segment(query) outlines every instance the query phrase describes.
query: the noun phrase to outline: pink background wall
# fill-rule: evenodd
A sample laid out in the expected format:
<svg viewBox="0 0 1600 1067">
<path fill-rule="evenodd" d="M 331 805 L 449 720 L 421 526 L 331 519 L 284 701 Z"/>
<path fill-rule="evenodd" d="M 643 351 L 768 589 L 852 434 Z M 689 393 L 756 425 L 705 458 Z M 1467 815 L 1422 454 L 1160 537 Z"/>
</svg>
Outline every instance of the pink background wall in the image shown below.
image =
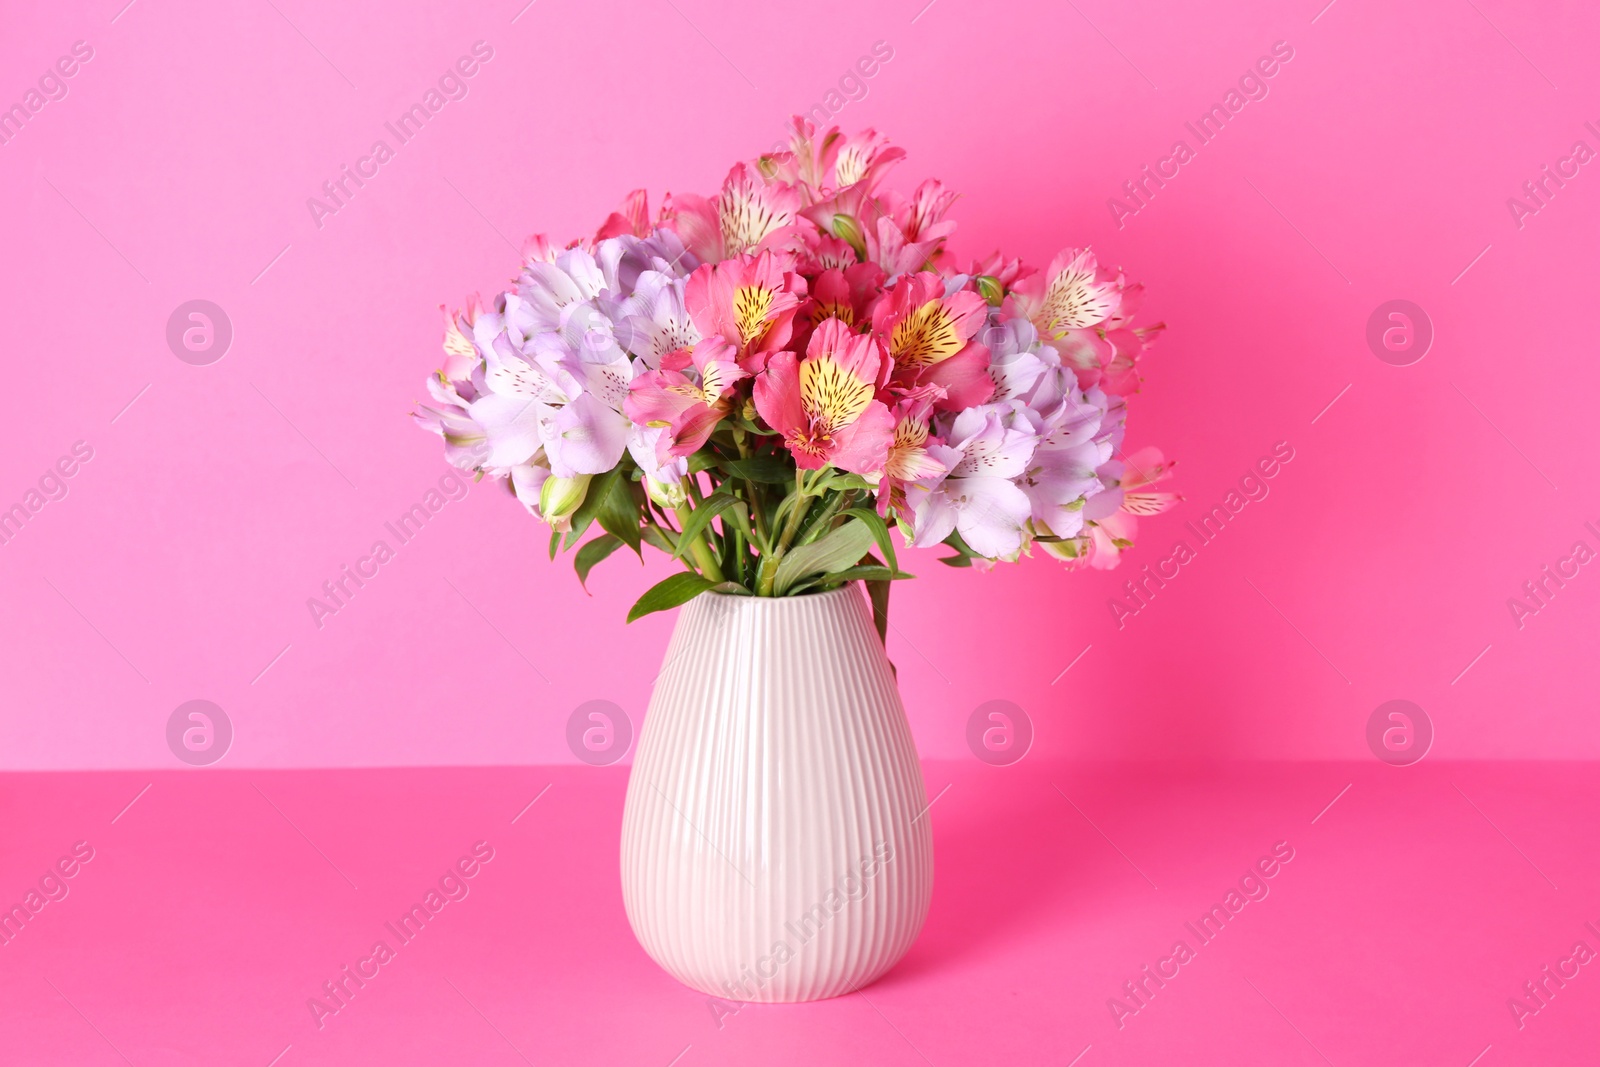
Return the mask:
<svg viewBox="0 0 1600 1067">
<path fill-rule="evenodd" d="M 1150 314 L 1171 324 L 1132 408 L 1129 441 L 1176 455 L 1183 506 L 1149 523 L 1123 571 L 1070 575 L 1043 558 L 977 575 L 914 559 L 919 580 L 896 587 L 891 648 L 923 753 L 962 757 L 966 717 L 985 700 L 1014 700 L 1034 719 L 1037 756 L 1177 758 L 1366 758 L 1366 718 L 1391 697 L 1417 701 L 1436 725 L 1435 758 L 1600 757 L 1594 702 L 1600 566 L 1588 565 L 1520 629 L 1506 602 L 1600 527 L 1593 318 L 1600 165 L 1590 163 L 1520 226 L 1506 202 L 1581 140 L 1600 150 L 1593 7 L 1490 1 L 1230 3 L 1224 11 L 1082 2 L 981 7 L 954 0 L 806 5 L 479 3 L 452 6 L 107 2 L 9 6 L 0 43 L 0 106 L 10 105 L 82 40 L 94 53 L 0 150 L 0 288 L 14 397 L 0 468 L 0 509 L 20 501 L 79 440 L 94 454 L 0 551 L 0 765 L 12 768 L 177 766 L 164 741 L 168 715 L 187 699 L 215 700 L 233 719 L 232 766 L 571 761 L 564 723 L 578 703 L 607 698 L 640 717 L 672 619 L 623 624 L 627 604 L 665 569 L 612 559 L 582 592 L 568 565 L 545 560 L 543 530 L 491 485 L 446 505 L 340 614 L 316 628 L 305 602 L 447 472 L 436 442 L 404 419 L 437 355 L 437 305 L 503 282 L 525 233 L 588 233 L 631 187 L 710 192 L 733 160 L 763 150 L 881 40 L 894 54 L 835 121 L 881 128 L 910 151 L 898 187 L 932 174 L 962 192 L 954 249 L 964 257 L 1000 248 L 1041 262 L 1062 245 L 1088 243 L 1148 284 Z M 391 121 L 480 39 L 494 57 L 343 209 L 316 226 L 305 200 L 366 152 Z M 1107 604 L 1142 564 L 1154 564 L 1280 440 L 1296 457 L 1120 631 Z M 1106 202 L 1173 143 L 1279 40 L 1294 58 L 1142 208 L 1119 226 Z M 1364 339 L 1372 310 L 1399 297 L 1425 308 L 1436 336 L 1420 363 L 1388 366 Z M 174 308 L 196 298 L 220 304 L 233 324 L 231 348 L 211 366 L 180 362 L 164 336 Z"/>
</svg>

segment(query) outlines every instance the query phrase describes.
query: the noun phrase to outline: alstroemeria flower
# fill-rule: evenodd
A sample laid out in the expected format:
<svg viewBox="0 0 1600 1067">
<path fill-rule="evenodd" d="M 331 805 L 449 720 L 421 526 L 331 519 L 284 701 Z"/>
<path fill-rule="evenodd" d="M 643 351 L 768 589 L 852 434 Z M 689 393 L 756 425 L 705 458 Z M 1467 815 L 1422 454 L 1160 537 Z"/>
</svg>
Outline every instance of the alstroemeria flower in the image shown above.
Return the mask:
<svg viewBox="0 0 1600 1067">
<path fill-rule="evenodd" d="M 1017 282 L 1008 299 L 1014 313 L 1033 322 L 1043 337 L 1054 340 L 1064 337 L 1071 331 L 1099 326 L 1117 313 L 1121 298 L 1121 275 L 1100 269 L 1092 251 L 1069 249 L 1059 253 L 1045 272 L 1027 277 Z"/>
<path fill-rule="evenodd" d="M 894 433 L 878 486 L 877 500 L 879 513 L 886 516 L 892 508 L 897 510 L 905 508 L 905 488 L 907 484 L 921 480 L 936 478 L 948 472 L 946 466 L 929 451 L 931 404 L 927 399 L 908 399 L 898 402 L 891 413 L 894 418 Z"/>
<path fill-rule="evenodd" d="M 1108 452 L 1092 441 L 1065 448 L 1036 447 L 1025 471 L 1015 480 L 1029 500 L 1034 527 L 1038 533 L 1060 537 L 1074 537 L 1080 532 L 1084 519 L 1083 510 L 1085 499 L 1100 492 L 1102 485 L 1096 469 L 1107 458 Z"/>
<path fill-rule="evenodd" d="M 1120 486 L 1123 492 L 1121 510 L 1134 516 L 1151 516 L 1168 510 L 1182 498 L 1176 493 L 1151 488 L 1171 476 L 1172 466 L 1164 457 L 1159 448 L 1149 446 L 1124 456 Z"/>
<path fill-rule="evenodd" d="M 471 399 L 462 396 L 459 389 L 469 387 L 468 383 L 452 381 L 437 373 L 427 379 L 426 386 L 435 405 L 421 404 L 411 417 L 423 428 L 440 436 L 444 442 L 447 461 L 461 470 L 477 470 L 485 465 L 489 451 L 487 431 L 471 416 Z"/>
<path fill-rule="evenodd" d="M 600 241 L 594 248 L 593 255 L 602 275 L 603 299 L 615 302 L 622 300 L 636 288 L 642 275 L 649 271 L 675 278 L 685 278 L 701 263 L 685 246 L 677 234 L 670 229 L 655 229 L 643 237 L 625 235 Z"/>
<path fill-rule="evenodd" d="M 536 333 L 559 328 L 563 320 L 563 310 L 592 300 L 606 288 L 606 279 L 594 255 L 580 247 L 560 251 L 552 261 L 539 260 L 527 264 L 520 275 L 516 292 L 519 302 L 515 305 L 507 301 L 508 325 L 512 325 L 525 337 Z"/>
<path fill-rule="evenodd" d="M 1099 472 L 1106 489 L 1089 499 L 1082 512 L 1087 529 L 1072 541 L 1044 546 L 1052 555 L 1098 569 L 1111 569 L 1118 565 L 1121 552 L 1133 546 L 1138 526 L 1138 517 L 1158 514 L 1172 508 L 1181 498 L 1178 494 L 1150 488 L 1171 476 L 1171 467 L 1157 448 L 1147 447 L 1123 458 L 1106 463 Z"/>
<path fill-rule="evenodd" d="M 931 446 L 930 453 L 947 467 L 950 473 L 935 484 L 914 484 L 907 488 L 907 501 L 914 515 L 914 545 L 925 548 L 942 543 L 954 529 L 977 554 L 988 558 L 1015 559 L 1025 542 L 1025 528 L 1032 511 L 1030 499 L 1013 481 L 1024 474 L 1038 442 L 1020 404 L 1014 401 L 968 409 L 957 415 L 950 429 L 948 446 Z"/>
<path fill-rule="evenodd" d="M 759 169 L 742 162 L 731 168 L 715 201 L 689 194 L 670 198 L 663 214 L 669 216 L 668 223 L 688 247 L 703 262 L 714 262 L 774 247 L 789 237 L 801 204 L 801 193 L 783 181 L 765 181 Z"/>
<path fill-rule="evenodd" d="M 864 183 L 858 183 L 838 191 L 802 209 L 800 215 L 814 224 L 821 235 L 845 241 L 853 251 L 857 259 L 869 259 L 868 238 L 884 215 L 884 210 Z"/>
<path fill-rule="evenodd" d="M 787 260 L 766 251 L 757 256 L 746 256 L 700 267 L 688 278 L 683 299 L 690 318 L 703 337 L 719 335 L 736 349 L 742 362 L 752 374 L 762 369 L 767 353 L 780 349 L 790 340 L 792 319 L 806 293 L 805 279 L 789 270 Z"/>
<path fill-rule="evenodd" d="M 983 259 L 973 262 L 966 273 L 972 277 L 984 276 L 991 277 L 1004 288 L 1010 288 L 1022 279 L 1034 273 L 1033 269 L 1025 266 L 1019 258 L 1006 259 L 998 251 Z"/>
<path fill-rule="evenodd" d="M 483 361 L 472 341 L 473 322 L 484 310 L 481 297 L 475 293 L 468 298 L 465 310 L 452 315 L 442 303 L 439 308 L 444 324 L 443 350 L 446 356 L 441 371 L 444 377 L 451 380 L 465 380 Z"/>
<path fill-rule="evenodd" d="M 831 160 L 831 172 L 826 179 L 836 191 L 859 184 L 870 194 L 877 186 L 886 172 L 906 155 L 905 150 L 890 145 L 886 137 L 869 128 L 845 138 L 837 146 Z"/>
<path fill-rule="evenodd" d="M 642 360 L 647 368 L 656 370 L 664 356 L 679 349 L 690 348 L 701 340 L 702 334 L 692 320 L 685 306 L 685 280 L 655 271 L 646 271 L 640 275 L 634 292 L 617 307 L 619 320 L 618 339 L 625 349 Z"/>
<path fill-rule="evenodd" d="M 861 258 L 845 239 L 827 235 L 810 226 L 795 230 L 795 237 L 785 243 L 780 251 L 794 259 L 794 273 L 810 278 L 827 270 L 845 270 L 861 262 Z"/>
<path fill-rule="evenodd" d="M 919 185 L 909 200 L 902 199 L 898 194 L 890 193 L 885 197 L 889 210 L 888 214 L 906 241 L 926 245 L 942 243 L 956 228 L 955 222 L 944 217 L 959 197 L 957 193 L 945 189 L 941 181 L 929 178 Z"/>
<path fill-rule="evenodd" d="M 683 457 L 699 449 L 728 410 L 726 398 L 739 380 L 749 376 L 736 361 L 734 348 L 719 336 L 700 341 L 692 350 L 680 350 L 663 357 L 660 368 L 633 379 L 624 409 L 631 420 L 645 427 L 665 427 L 657 446 L 659 461 L 665 463 L 669 457 Z"/>
<path fill-rule="evenodd" d="M 1150 327 L 1131 329 L 1117 329 L 1106 332 L 1106 340 L 1112 350 L 1112 355 L 1102 369 L 1099 384 L 1108 393 L 1125 396 L 1138 390 L 1140 379 L 1137 372 L 1137 363 L 1143 352 L 1151 346 L 1164 328 L 1164 323 Z"/>
<path fill-rule="evenodd" d="M 630 431 L 627 448 L 630 455 L 641 471 L 645 488 L 651 499 L 663 507 L 675 508 L 687 500 L 688 459 L 669 455 L 664 457 L 661 445 L 669 430 L 665 427 L 648 427 L 635 424 Z"/>
<path fill-rule="evenodd" d="M 518 343 L 512 324 L 518 313 L 516 297 L 507 294 L 503 328 L 486 352 L 485 393 L 471 404 L 470 415 L 487 432 L 488 466 L 506 468 L 524 463 L 542 446 L 554 474 L 564 477 L 603 473 L 615 465 L 623 453 L 630 423 L 621 410 L 634 371 L 625 352 L 615 344 L 610 323 L 589 305 L 570 307 L 560 330 L 545 331 Z M 490 316 L 481 316 L 476 326 L 481 332 Z"/>
<path fill-rule="evenodd" d="M 985 325 L 978 337 L 989 351 L 988 373 L 995 384 L 995 391 L 990 399 L 994 401 L 1007 400 L 1032 391 L 1050 368 L 1059 365 L 1060 359 L 1053 350 L 1039 345 L 1037 331 L 1026 319 L 1014 318 Z"/>
<path fill-rule="evenodd" d="M 618 210 L 610 215 L 595 234 L 595 242 L 623 235 L 629 235 L 642 238 L 648 235 L 651 229 L 648 217 L 648 194 L 646 189 L 636 189 L 627 196 Z"/>
<path fill-rule="evenodd" d="M 883 469 L 894 432 L 894 420 L 887 407 L 873 397 L 884 357 L 873 336 L 853 334 L 841 321 L 829 318 L 813 332 L 804 360 L 787 351 L 776 353 L 753 384 L 756 410 L 771 428 L 779 432 L 800 469 L 813 470 L 829 466 L 865 475 Z"/>
<path fill-rule="evenodd" d="M 1117 349 L 1107 338 L 1103 330 L 1096 327 L 1065 330 L 1050 343 L 1058 351 L 1063 362 L 1073 370 L 1081 387 L 1100 386 L 1106 368 L 1113 362 Z"/>
<path fill-rule="evenodd" d="M 544 519 L 540 506 L 543 484 L 552 475 L 541 453 L 537 453 L 527 462 L 512 468 L 509 473 L 509 485 L 513 493 L 531 515 L 537 518 Z"/>
<path fill-rule="evenodd" d="M 562 249 L 551 243 L 547 235 L 543 234 L 535 234 L 527 237 L 523 240 L 520 250 L 521 257 L 524 265 L 528 265 L 536 262 L 553 262 Z"/>
<path fill-rule="evenodd" d="M 940 181 L 930 180 L 921 184 L 909 201 L 892 192 L 871 203 L 871 224 L 864 230 L 865 259 L 878 263 L 891 277 L 912 272 L 938 269 L 942 266 L 944 242 L 956 227 L 955 221 L 942 218 L 957 198 L 956 194 L 944 190 Z"/>
<path fill-rule="evenodd" d="M 814 198 L 824 187 L 835 157 L 844 138 L 837 126 L 829 126 L 819 134 L 816 125 L 802 115 L 790 118 L 790 150 L 772 152 L 758 158 L 756 165 L 769 180 L 780 181 L 796 187 L 804 197 Z"/>
<path fill-rule="evenodd" d="M 883 270 L 874 263 L 855 263 L 843 270 L 831 269 L 824 270 L 816 277 L 811 290 L 810 318 L 813 323 L 819 323 L 826 318 L 836 318 L 853 328 L 868 322 L 881 290 L 884 278 Z"/>
<path fill-rule="evenodd" d="M 944 280 L 937 274 L 925 272 L 901 277 L 887 297 L 878 304 L 873 317 L 873 331 L 883 340 L 893 365 L 893 386 L 906 391 L 922 385 L 936 385 L 944 394 L 935 406 L 942 411 L 970 408 L 988 401 L 996 386 L 987 373 L 989 358 L 987 349 L 973 339 L 986 320 L 987 306 L 981 297 L 966 289 L 947 294 Z"/>
</svg>

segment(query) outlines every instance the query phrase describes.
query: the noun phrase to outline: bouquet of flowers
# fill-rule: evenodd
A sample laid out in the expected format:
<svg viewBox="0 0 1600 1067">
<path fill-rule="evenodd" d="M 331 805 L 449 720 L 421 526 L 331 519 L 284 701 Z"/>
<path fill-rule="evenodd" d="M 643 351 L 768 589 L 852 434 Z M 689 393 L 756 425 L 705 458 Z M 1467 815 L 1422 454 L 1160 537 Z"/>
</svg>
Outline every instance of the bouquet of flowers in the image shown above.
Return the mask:
<svg viewBox="0 0 1600 1067">
<path fill-rule="evenodd" d="M 426 383 L 431 399 L 413 417 L 441 437 L 453 465 L 504 480 L 521 504 L 551 527 L 550 556 L 573 547 L 579 581 L 614 551 L 650 544 L 686 566 L 642 595 L 628 619 L 678 605 L 705 591 L 782 597 L 865 581 L 883 631 L 889 582 L 901 578 L 891 527 L 911 546 L 948 546 L 953 567 L 1016 560 L 1033 546 L 1073 566 L 1112 567 L 1132 541 L 1137 516 L 1163 512 L 1177 497 L 1153 487 L 1170 473 L 1159 451 L 1122 452 L 1126 396 L 1138 387 L 1138 361 L 1163 326 L 1133 327 L 1143 290 L 1085 250 L 1062 251 L 1042 273 L 996 255 L 958 271 L 944 246 L 955 225 L 944 217 L 956 197 L 933 179 L 907 197 L 880 189 L 886 174 L 906 154 L 871 129 L 849 136 L 795 118 L 790 149 L 734 165 L 717 196 L 669 195 L 652 222 L 644 190 L 634 192 L 592 237 L 558 249 L 542 236 L 528 239 L 513 288 L 445 316 L 444 365 Z"/>
</svg>

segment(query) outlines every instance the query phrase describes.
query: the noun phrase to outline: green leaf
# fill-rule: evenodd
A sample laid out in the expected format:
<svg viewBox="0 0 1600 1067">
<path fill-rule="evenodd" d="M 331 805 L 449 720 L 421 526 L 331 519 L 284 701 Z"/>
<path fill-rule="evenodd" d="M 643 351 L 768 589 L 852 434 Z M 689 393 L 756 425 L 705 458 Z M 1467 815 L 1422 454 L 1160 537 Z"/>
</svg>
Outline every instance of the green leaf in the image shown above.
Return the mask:
<svg viewBox="0 0 1600 1067">
<path fill-rule="evenodd" d="M 642 540 L 670 556 L 676 556 L 676 548 L 670 539 L 669 534 L 653 523 L 642 527 Z"/>
<path fill-rule="evenodd" d="M 775 455 L 764 455 L 738 459 L 728 458 L 717 461 L 717 465 L 731 477 L 763 484 L 792 484 L 794 480 L 794 465 L 786 459 Z"/>
<path fill-rule="evenodd" d="M 952 557 L 940 557 L 939 561 L 949 566 L 964 568 L 972 566 L 972 561 L 978 555 L 964 540 L 957 531 L 952 530 L 942 543 L 954 549 L 959 554 Z"/>
<path fill-rule="evenodd" d="M 867 579 L 865 584 L 874 614 L 874 624 L 882 645 L 887 649 L 888 610 L 891 586 L 889 580 Z"/>
<path fill-rule="evenodd" d="M 831 581 L 836 579 L 849 580 L 860 580 L 866 582 L 882 582 L 914 579 L 916 575 L 877 565 L 860 565 L 829 574 L 827 578 Z"/>
<path fill-rule="evenodd" d="M 630 623 L 643 616 L 682 605 L 717 584 L 695 573 L 686 572 L 673 575 L 656 584 L 644 593 L 630 610 L 626 621 Z"/>
<path fill-rule="evenodd" d="M 976 557 L 980 555 L 968 545 L 961 536 L 958 531 L 952 530 L 943 543 L 955 549 L 963 555 L 969 557 Z"/>
<path fill-rule="evenodd" d="M 790 590 L 790 596 L 809 589 L 822 590 L 836 588 L 851 580 L 858 580 L 865 583 L 870 593 L 874 586 L 886 586 L 890 581 L 914 579 L 916 575 L 905 572 L 894 571 L 875 563 L 855 566 L 829 573 L 813 575 L 796 583 Z"/>
<path fill-rule="evenodd" d="M 741 501 L 736 497 L 724 490 L 719 490 L 691 509 L 688 520 L 684 522 L 678 540 L 680 546 L 676 555 L 681 555 L 689 551 L 689 546 L 701 536 L 713 518 Z"/>
<path fill-rule="evenodd" d="M 549 554 L 552 561 L 557 557 L 561 547 L 561 539 L 562 535 L 560 531 L 552 531 L 549 549 Z"/>
<path fill-rule="evenodd" d="M 641 540 L 639 504 L 634 487 L 624 470 L 620 467 L 593 479 L 584 504 L 585 509 L 593 505 L 591 515 L 606 532 L 616 537 L 638 553 Z"/>
<path fill-rule="evenodd" d="M 601 504 L 601 499 L 611 482 L 619 476 L 619 468 L 591 478 L 584 500 L 571 515 L 570 528 L 565 541 L 565 548 L 571 548 L 582 538 L 594 521 Z"/>
<path fill-rule="evenodd" d="M 828 574 L 844 570 L 854 565 L 867 553 L 873 542 L 873 532 L 867 524 L 853 520 L 833 530 L 815 542 L 790 550 L 779 563 L 774 578 L 774 591 L 776 595 L 786 595 L 789 589 L 803 578 L 813 574 Z"/>
<path fill-rule="evenodd" d="M 802 496 L 790 491 L 778 504 L 775 513 L 769 526 L 769 530 L 776 531 L 782 528 L 792 511 L 797 508 L 801 510 L 801 524 L 814 508 L 824 506 L 818 496 L 809 494 Z"/>
<path fill-rule="evenodd" d="M 871 490 L 875 488 L 862 475 L 841 471 L 832 471 L 811 486 L 814 490 L 819 492 L 824 491 Z"/>
<path fill-rule="evenodd" d="M 877 546 L 882 553 L 889 568 L 898 569 L 895 548 L 886 521 L 873 509 L 868 507 L 849 508 L 844 514 L 864 521 L 872 529 Z"/>
<path fill-rule="evenodd" d="M 743 431 L 747 434 L 764 437 L 771 437 L 782 436 L 776 431 L 762 426 L 744 417 L 741 412 L 736 412 L 726 419 L 731 425 Z"/>
<path fill-rule="evenodd" d="M 573 563 L 581 584 L 586 590 L 586 580 L 593 567 L 621 547 L 623 543 L 620 539 L 608 532 L 583 544 L 577 552 Z"/>
<path fill-rule="evenodd" d="M 749 557 L 749 549 L 753 542 L 753 533 L 748 515 L 748 508 L 744 500 L 738 498 L 735 503 L 722 514 L 724 534 L 719 562 L 724 574 L 736 580 L 742 578 L 745 565 Z"/>
</svg>

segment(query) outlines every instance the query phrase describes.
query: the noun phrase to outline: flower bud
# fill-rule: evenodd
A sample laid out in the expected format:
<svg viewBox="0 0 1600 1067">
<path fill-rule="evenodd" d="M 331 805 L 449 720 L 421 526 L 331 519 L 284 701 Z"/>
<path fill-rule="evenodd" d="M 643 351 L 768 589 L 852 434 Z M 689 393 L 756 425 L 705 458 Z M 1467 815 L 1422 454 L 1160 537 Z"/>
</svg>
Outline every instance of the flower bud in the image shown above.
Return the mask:
<svg viewBox="0 0 1600 1067">
<path fill-rule="evenodd" d="M 687 490 L 682 480 L 668 482 L 645 476 L 644 481 L 647 494 L 654 503 L 666 509 L 675 509 L 687 502 Z"/>
<path fill-rule="evenodd" d="M 1054 542 L 1038 541 L 1034 542 L 1047 554 L 1059 560 L 1070 563 L 1080 563 L 1088 548 L 1087 537 L 1076 537 Z"/>
<path fill-rule="evenodd" d="M 544 480 L 540 490 L 539 505 L 541 517 L 559 532 L 570 529 L 570 518 L 584 502 L 592 476 L 586 474 L 570 478 L 551 476 Z"/>
<path fill-rule="evenodd" d="M 988 305 L 996 307 L 1000 306 L 1004 297 L 1004 286 L 997 278 L 987 275 L 979 275 L 974 280 L 975 287 Z"/>
<path fill-rule="evenodd" d="M 860 257 L 865 258 L 866 250 L 864 235 L 859 222 L 850 215 L 840 213 L 833 216 L 832 223 L 832 229 L 835 236 L 847 242 Z"/>
</svg>

